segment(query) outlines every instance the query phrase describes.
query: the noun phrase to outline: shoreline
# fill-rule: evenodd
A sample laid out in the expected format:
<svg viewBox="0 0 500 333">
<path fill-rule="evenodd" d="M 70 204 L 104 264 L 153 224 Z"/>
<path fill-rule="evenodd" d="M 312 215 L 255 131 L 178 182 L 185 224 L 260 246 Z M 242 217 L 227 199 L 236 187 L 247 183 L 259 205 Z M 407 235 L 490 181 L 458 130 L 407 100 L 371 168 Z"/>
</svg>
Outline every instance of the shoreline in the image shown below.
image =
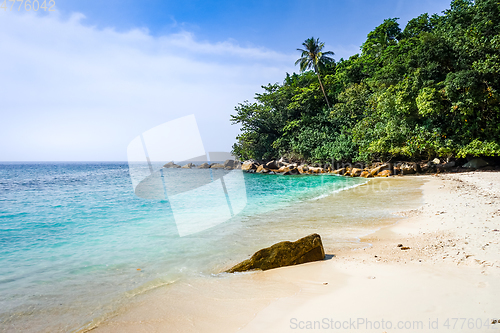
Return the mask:
<svg viewBox="0 0 500 333">
<path fill-rule="evenodd" d="M 304 328 L 319 320 L 323 329 L 333 323 L 329 319 L 334 319 L 334 324 L 355 319 L 358 326 L 335 331 L 348 331 L 379 332 L 384 331 L 381 326 L 377 329 L 366 326 L 368 320 L 382 324 L 382 320 L 393 322 L 394 327 L 384 326 L 387 332 L 419 331 L 488 332 L 492 329 L 500 329 L 500 324 L 491 324 L 499 319 L 498 309 L 500 302 L 496 296 L 500 291 L 500 232 L 495 231 L 500 224 L 500 178 L 498 173 L 486 173 L 482 176 L 467 173 L 458 175 L 448 175 L 433 177 L 423 186 L 425 203 L 419 209 L 401 212 L 409 218 L 362 238 L 373 245 L 363 249 L 340 251 L 328 268 L 332 274 L 347 274 L 348 285 L 324 291 L 312 296 L 295 297 L 296 304 L 287 308 L 285 304 L 277 302 L 260 313 L 253 322 L 248 323 L 243 332 L 287 332 L 300 330 L 300 321 Z M 474 321 L 474 329 L 459 327 L 452 328 L 454 321 L 448 321 L 449 327 L 445 326 L 447 319 L 464 318 Z M 284 313 L 280 320 L 271 323 L 270 317 L 279 307 Z M 398 322 L 422 324 L 421 328 L 416 327 L 397 329 Z M 471 221 L 466 212 L 470 212 L 476 220 Z M 400 244 L 411 249 L 401 251 Z M 489 232 L 476 231 L 488 227 Z M 496 186 L 491 192 L 486 188 Z M 479 191 L 489 191 L 481 196 Z M 328 323 L 322 322 L 326 317 Z M 485 197 L 484 203 L 479 202 Z M 480 327 L 478 319 L 482 320 Z"/>
<path fill-rule="evenodd" d="M 475 179 L 483 180 L 486 188 L 491 180 L 500 189 L 500 174 L 482 172 L 433 176 L 416 176 L 415 178 L 428 180 L 423 186 L 423 205 L 419 208 L 402 212 L 398 215 L 406 218 L 361 238 L 359 244 L 370 243 L 369 247 L 336 251 L 333 256 L 324 261 L 260 272 L 245 273 L 232 276 L 222 275 L 210 279 L 186 282 L 186 290 L 198 289 L 197 306 L 185 298 L 190 292 L 182 293 L 179 288 L 164 288 L 154 296 L 136 300 L 125 313 L 111 318 L 92 331 L 101 332 L 129 331 L 210 332 L 282 332 L 295 331 L 308 323 L 333 317 L 338 319 L 355 317 L 374 318 L 392 319 L 396 323 L 398 319 L 419 321 L 426 314 L 425 325 L 431 317 L 441 318 L 463 316 L 462 308 L 471 316 L 500 317 L 492 312 L 500 303 L 493 298 L 500 290 L 498 279 L 500 266 L 498 241 L 500 233 L 491 236 L 496 239 L 484 250 L 476 242 L 482 238 L 465 227 L 469 221 L 462 205 L 474 202 L 476 217 L 486 212 L 478 201 L 480 188 L 474 183 Z M 486 308 L 451 294 L 463 288 L 463 296 L 480 298 Z M 494 191 L 480 196 L 496 203 L 498 208 L 500 194 Z M 500 224 L 500 211 L 486 222 Z M 456 227 L 448 219 L 463 219 Z M 473 177 L 471 185 L 460 178 Z M 450 252 L 455 248 L 463 248 L 464 253 Z M 454 229 L 467 230 L 460 237 Z M 433 310 L 429 303 L 442 303 Z M 450 187 L 462 184 L 464 188 L 460 187 L 455 191 Z M 429 291 L 421 290 L 422 280 Z M 401 251 L 400 244 L 411 249 Z M 464 190 L 475 191 L 471 197 Z M 436 298 L 443 290 L 448 292 Z M 150 311 L 159 307 L 161 311 Z M 486 177 L 477 174 L 492 175 Z M 332 253 L 325 247 L 326 253 Z M 177 304 L 170 304 L 173 299 Z M 461 280 L 458 276 L 467 277 Z"/>
</svg>

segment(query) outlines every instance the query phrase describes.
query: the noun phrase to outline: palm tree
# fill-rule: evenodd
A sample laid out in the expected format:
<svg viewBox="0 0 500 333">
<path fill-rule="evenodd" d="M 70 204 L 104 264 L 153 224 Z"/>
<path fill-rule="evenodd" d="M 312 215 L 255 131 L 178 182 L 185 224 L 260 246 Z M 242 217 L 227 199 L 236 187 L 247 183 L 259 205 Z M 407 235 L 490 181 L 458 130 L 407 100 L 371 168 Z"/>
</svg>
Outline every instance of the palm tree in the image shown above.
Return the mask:
<svg viewBox="0 0 500 333">
<path fill-rule="evenodd" d="M 320 75 L 320 69 L 324 67 L 325 62 L 330 62 L 335 60 L 328 55 L 334 55 L 333 51 L 322 52 L 323 46 L 324 48 L 324 43 L 319 41 L 319 38 L 315 40 L 313 36 L 312 38 L 306 39 L 303 45 L 305 49 L 296 49 L 302 52 L 301 57 L 295 62 L 295 66 L 300 63 L 300 68 L 301 72 L 310 69 L 314 69 L 315 73 L 317 74 L 320 86 L 325 98 L 328 108 L 330 108 L 330 105 L 321 80 Z"/>
</svg>

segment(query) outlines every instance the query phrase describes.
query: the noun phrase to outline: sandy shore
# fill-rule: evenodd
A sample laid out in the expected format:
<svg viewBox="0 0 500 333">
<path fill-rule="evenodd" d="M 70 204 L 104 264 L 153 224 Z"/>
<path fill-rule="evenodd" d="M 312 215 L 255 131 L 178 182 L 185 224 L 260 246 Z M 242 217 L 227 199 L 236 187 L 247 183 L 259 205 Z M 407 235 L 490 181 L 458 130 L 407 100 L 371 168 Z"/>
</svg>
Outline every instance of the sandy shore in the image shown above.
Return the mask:
<svg viewBox="0 0 500 333">
<path fill-rule="evenodd" d="M 423 205 L 417 209 L 398 213 L 405 217 L 397 224 L 380 230 L 362 239 L 359 248 L 332 253 L 325 261 L 261 272 L 231 275 L 221 274 L 217 278 L 193 280 L 173 288 L 166 288 L 156 291 L 154 298 L 146 297 L 135 300 L 121 313 L 99 325 L 92 332 L 291 332 L 299 331 L 356 332 L 500 332 L 500 324 L 491 324 L 500 319 L 500 173 L 476 172 L 423 177 Z M 404 202 L 404 196 L 391 199 Z"/>
</svg>

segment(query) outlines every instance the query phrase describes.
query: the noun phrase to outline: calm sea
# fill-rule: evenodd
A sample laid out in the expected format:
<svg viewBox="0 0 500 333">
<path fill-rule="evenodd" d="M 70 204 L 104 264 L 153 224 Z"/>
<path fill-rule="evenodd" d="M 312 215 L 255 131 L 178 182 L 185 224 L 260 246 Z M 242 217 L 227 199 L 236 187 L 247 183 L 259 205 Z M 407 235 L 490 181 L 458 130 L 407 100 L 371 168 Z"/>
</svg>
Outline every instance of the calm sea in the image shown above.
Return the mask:
<svg viewBox="0 0 500 333">
<path fill-rule="evenodd" d="M 193 276 L 209 276 L 260 248 L 282 240 L 293 240 L 314 232 L 327 231 L 325 243 L 345 244 L 355 242 L 357 237 L 366 232 L 366 222 L 385 218 L 389 212 L 374 209 L 361 209 L 354 203 L 337 206 L 332 198 L 343 195 L 338 192 L 367 183 L 366 179 L 340 177 L 333 175 L 283 176 L 275 175 L 243 174 L 244 186 L 239 194 L 246 195 L 246 205 L 243 210 L 226 221 L 206 230 L 180 237 L 170 202 L 166 200 L 153 200 L 141 199 L 134 194 L 127 163 L 0 163 L 0 331 L 69 332 L 84 329 L 90 323 L 111 313 L 137 294 Z M 199 170 L 178 170 L 185 173 L 187 180 Z M 321 205 L 311 206 L 312 202 L 320 202 L 326 197 L 330 198 Z M 207 219 L 211 217 L 192 214 L 194 219 Z M 182 213 L 177 205 L 176 214 Z M 306 212 L 311 218 L 304 218 Z"/>
</svg>

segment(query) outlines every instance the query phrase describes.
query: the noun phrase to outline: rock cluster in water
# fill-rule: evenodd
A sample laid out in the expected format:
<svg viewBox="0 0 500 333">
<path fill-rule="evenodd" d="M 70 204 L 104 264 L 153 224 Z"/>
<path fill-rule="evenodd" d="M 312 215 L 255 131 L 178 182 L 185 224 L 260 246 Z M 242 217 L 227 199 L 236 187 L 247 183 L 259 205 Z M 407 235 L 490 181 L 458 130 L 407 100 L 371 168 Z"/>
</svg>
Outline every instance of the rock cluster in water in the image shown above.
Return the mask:
<svg viewBox="0 0 500 333">
<path fill-rule="evenodd" d="M 338 164 L 335 168 L 333 164 L 328 164 L 321 166 L 289 161 L 285 158 L 280 159 L 266 162 L 260 162 L 253 160 L 244 161 L 241 167 L 242 170 L 251 173 L 292 175 L 332 173 L 343 176 L 371 178 L 372 177 L 388 177 L 392 175 L 402 175 L 432 173 L 449 172 L 461 172 L 482 169 L 480 170 L 500 169 L 499 165 L 495 166 L 491 163 L 479 158 L 471 159 L 466 164 L 460 164 L 456 161 L 444 161 L 437 158 L 431 161 L 415 162 L 376 163 L 366 166 L 360 163 L 351 164 L 351 163 Z"/>
<path fill-rule="evenodd" d="M 296 241 L 295 242 L 285 241 L 275 244 L 270 247 L 259 250 L 250 258 L 234 266 L 225 272 L 232 273 L 253 270 L 266 270 L 281 267 L 295 265 L 315 261 L 322 260 L 325 258 L 325 254 L 320 235 L 316 234 L 312 234 Z"/>
<path fill-rule="evenodd" d="M 316 166 L 305 164 L 290 162 L 284 158 L 280 159 L 262 163 L 252 160 L 245 161 L 241 167 L 243 171 L 266 174 L 298 175 L 301 174 L 314 174 L 331 173 L 344 176 L 357 177 L 363 177 L 367 178 L 374 177 L 386 177 L 393 174 L 392 167 L 390 164 L 381 164 L 371 167 L 373 168 L 361 167 L 357 168 L 350 165 L 335 170 L 331 165 L 323 166 Z"/>
<path fill-rule="evenodd" d="M 189 163 L 183 166 L 178 165 L 173 162 L 166 163 L 163 167 L 166 168 L 179 168 L 190 169 L 195 168 L 202 169 L 206 169 L 210 168 L 215 169 L 221 169 L 230 170 L 237 169 L 241 168 L 241 164 L 239 161 L 231 160 L 226 160 L 223 164 L 217 163 L 211 163 L 213 164 L 205 163 L 200 164 L 202 165 L 197 166 L 193 163 Z"/>
<path fill-rule="evenodd" d="M 375 177 L 388 177 L 392 175 L 402 175 L 447 172 L 461 172 L 475 170 L 487 170 L 500 169 L 500 166 L 480 158 L 471 159 L 466 163 L 458 163 L 458 161 L 446 161 L 436 158 L 430 161 L 416 162 L 374 163 L 368 166 L 358 163 L 353 164 L 351 163 L 338 164 L 335 168 L 333 164 L 319 165 L 314 165 L 298 162 L 294 162 L 282 157 L 281 159 L 264 162 L 260 162 L 253 160 L 248 160 L 242 163 L 234 160 L 226 160 L 223 164 L 219 163 L 204 163 L 198 166 L 192 163 L 181 166 L 171 162 L 164 165 L 164 168 L 179 168 L 190 169 L 194 168 L 203 169 L 223 169 L 228 170 L 239 169 L 251 173 L 291 175 L 332 173 L 343 176 L 368 178 Z"/>
</svg>

